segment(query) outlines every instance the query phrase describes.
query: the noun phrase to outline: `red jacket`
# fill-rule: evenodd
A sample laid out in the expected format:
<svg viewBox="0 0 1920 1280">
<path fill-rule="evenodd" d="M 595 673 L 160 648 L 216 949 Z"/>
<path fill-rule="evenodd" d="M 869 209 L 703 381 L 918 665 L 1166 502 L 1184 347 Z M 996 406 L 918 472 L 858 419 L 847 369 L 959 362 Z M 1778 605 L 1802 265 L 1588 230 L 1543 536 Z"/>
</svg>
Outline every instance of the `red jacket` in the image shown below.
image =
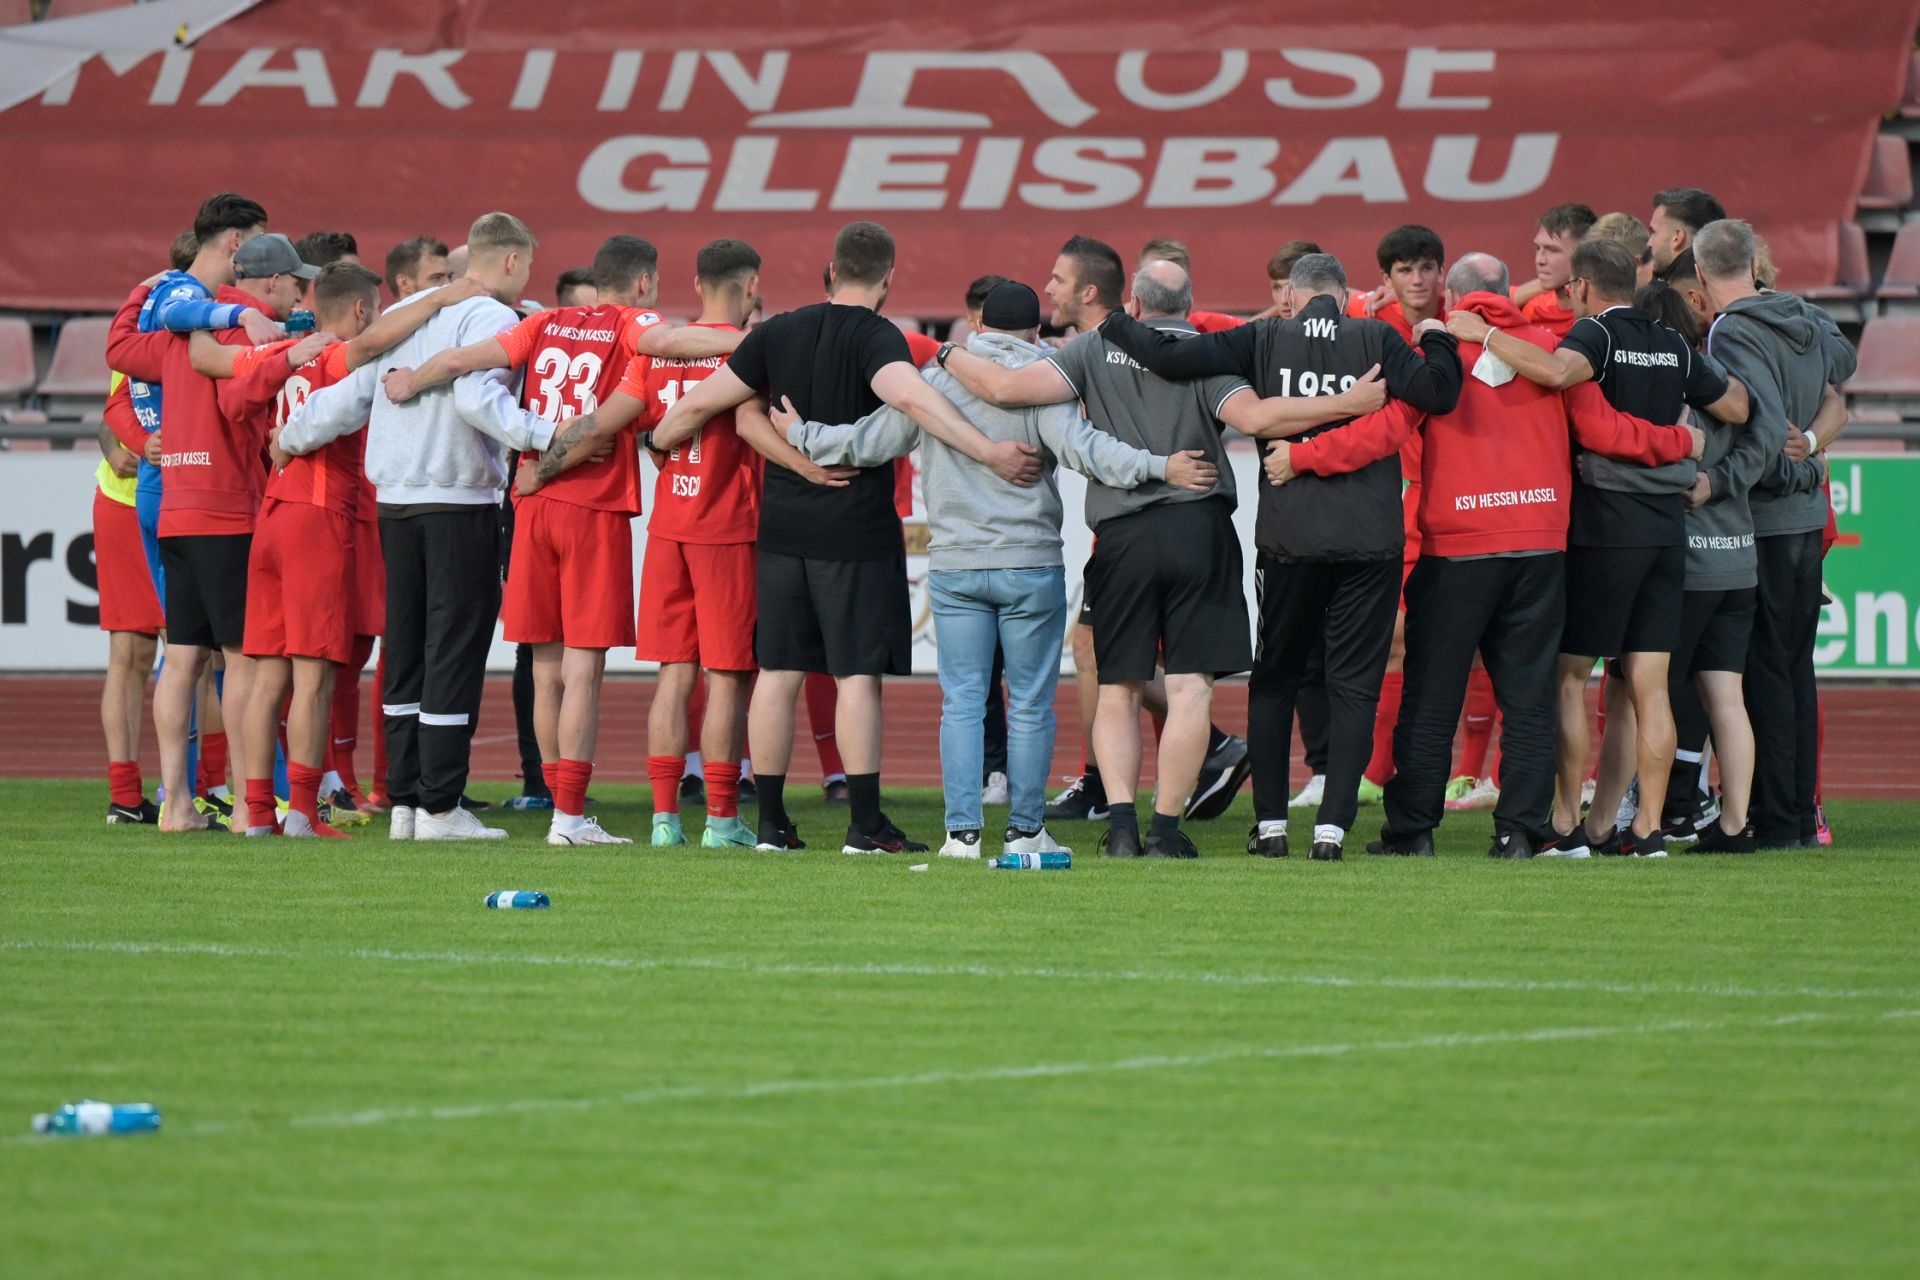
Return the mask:
<svg viewBox="0 0 1920 1280">
<path fill-rule="evenodd" d="M 1589 451 L 1650 466 L 1681 460 L 1692 453 L 1692 434 L 1683 426 L 1660 426 L 1615 411 L 1591 381 L 1563 393 L 1543 388 L 1518 375 L 1496 388 L 1471 374 L 1483 351 L 1479 344 L 1461 342 L 1459 355 L 1467 376 L 1455 411 L 1427 419 L 1422 430 L 1420 525 L 1424 554 L 1447 557 L 1565 549 L 1572 473 L 1571 436 Z M 1550 333 L 1527 322 L 1509 298 L 1480 291 L 1462 299 L 1461 309 L 1477 313 L 1493 326 L 1547 351 L 1556 345 Z"/>
</svg>

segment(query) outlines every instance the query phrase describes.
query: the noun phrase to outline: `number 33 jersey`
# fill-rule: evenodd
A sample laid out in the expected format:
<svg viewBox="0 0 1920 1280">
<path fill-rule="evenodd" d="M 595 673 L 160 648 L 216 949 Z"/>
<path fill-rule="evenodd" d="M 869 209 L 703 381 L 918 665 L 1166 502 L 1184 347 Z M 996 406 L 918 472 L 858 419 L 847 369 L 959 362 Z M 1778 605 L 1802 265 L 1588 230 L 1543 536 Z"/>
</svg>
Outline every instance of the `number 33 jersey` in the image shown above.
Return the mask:
<svg viewBox="0 0 1920 1280">
<path fill-rule="evenodd" d="M 559 425 L 593 411 L 617 389 L 628 370 L 641 334 L 662 320 L 652 311 L 608 304 L 591 307 L 573 306 L 538 312 L 497 336 L 513 367 L 525 369 L 521 401 L 527 410 Z M 631 425 L 614 440 L 609 458 L 579 463 L 543 485 L 538 495 L 579 506 L 636 515 L 641 511 L 637 447 Z M 523 456 L 537 462 L 540 455 L 531 451 Z"/>
<path fill-rule="evenodd" d="M 649 526 L 650 536 L 686 543 L 713 545 L 755 542 L 758 532 L 761 457 L 738 438 L 732 411 L 715 416 L 661 460 Z M 691 360 L 643 356 L 635 357 L 619 390 L 642 401 L 641 428 L 656 427 L 677 399 L 728 361 L 726 355 Z M 733 329 L 727 325 L 704 325 L 711 328 Z"/>
</svg>

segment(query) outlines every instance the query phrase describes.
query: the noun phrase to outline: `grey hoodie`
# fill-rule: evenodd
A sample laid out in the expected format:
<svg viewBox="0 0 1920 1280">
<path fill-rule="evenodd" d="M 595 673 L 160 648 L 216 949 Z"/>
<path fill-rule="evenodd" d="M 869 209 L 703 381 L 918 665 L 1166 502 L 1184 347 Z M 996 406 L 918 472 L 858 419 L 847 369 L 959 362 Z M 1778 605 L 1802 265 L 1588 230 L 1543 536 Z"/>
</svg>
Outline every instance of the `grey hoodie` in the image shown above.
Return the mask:
<svg viewBox="0 0 1920 1280">
<path fill-rule="evenodd" d="M 506 482 L 506 449 L 545 450 L 556 425 L 520 408 L 513 390 L 517 375 L 504 368 L 472 373 L 397 405 L 388 399 L 379 378 L 394 367 L 418 368 L 432 354 L 496 336 L 519 321 L 514 311 L 490 297 L 477 297 L 441 309 L 406 340 L 345 379 L 310 396 L 283 428 L 279 442 L 289 453 L 306 453 L 338 437 L 368 426 L 365 468 L 383 506 L 430 504 L 477 505 L 497 503 Z"/>
<path fill-rule="evenodd" d="M 1794 463 L 1781 452 L 1789 421 L 1804 431 L 1817 415 L 1827 384 L 1842 382 L 1853 373 L 1857 357 L 1829 316 L 1792 294 L 1771 292 L 1737 299 L 1722 311 L 1708 332 L 1709 354 L 1748 387 L 1751 403 L 1748 425 L 1719 463 L 1708 468 L 1716 498 L 1738 478 L 1751 476 L 1751 510 L 1756 537 L 1802 533 L 1824 528 L 1828 517 L 1824 460 L 1818 456 Z"/>
<path fill-rule="evenodd" d="M 1128 445 L 1087 423 L 1075 402 L 1005 410 L 976 397 L 945 371 L 931 367 L 925 375 L 989 440 L 1025 442 L 1038 450 L 1048 466 L 1037 485 L 1022 489 L 1004 481 L 986 467 L 920 430 L 904 413 L 887 406 L 853 424 L 793 423 L 787 431 L 789 442 L 822 466 L 875 467 L 922 444 L 923 487 L 931 525 L 930 568 L 934 571 L 1052 567 L 1062 564 L 1062 503 L 1052 468 L 1063 464 L 1115 489 L 1166 479 L 1166 459 Z M 1009 368 L 1023 368 L 1052 350 L 1000 332 L 973 335 L 967 346 L 970 353 Z"/>
<path fill-rule="evenodd" d="M 1757 564 L 1749 491 L 1762 459 L 1757 450 L 1735 455 L 1734 443 L 1752 437 L 1757 429 L 1751 417 L 1745 426 L 1729 426 L 1704 413 L 1695 413 L 1694 420 L 1706 433 L 1706 446 L 1699 466 L 1711 476 L 1723 464 L 1735 464 L 1724 492 L 1715 478 L 1713 495 L 1702 507 L 1686 512 L 1687 550 L 1685 584 L 1686 591 L 1718 591 L 1751 588 L 1757 585 Z M 1775 455 L 1784 441 L 1784 427 L 1770 437 Z"/>
</svg>

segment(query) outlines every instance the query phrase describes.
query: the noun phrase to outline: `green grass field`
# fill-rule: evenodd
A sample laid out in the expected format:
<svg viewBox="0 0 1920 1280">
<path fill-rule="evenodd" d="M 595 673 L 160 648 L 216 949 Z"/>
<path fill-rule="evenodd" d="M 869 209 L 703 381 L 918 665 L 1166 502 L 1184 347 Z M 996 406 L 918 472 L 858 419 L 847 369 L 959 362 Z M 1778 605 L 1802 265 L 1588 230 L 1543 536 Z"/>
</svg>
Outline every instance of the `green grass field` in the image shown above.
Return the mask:
<svg viewBox="0 0 1920 1280">
<path fill-rule="evenodd" d="M 22 1277 L 944 1276 L 1899 1276 L 1920 1272 L 1920 864 L 1909 807 L 1836 804 L 1836 850 L 1663 862 L 1497 863 L 1483 857 L 1489 817 L 1449 818 L 1438 861 L 1265 862 L 1242 854 L 1250 801 L 1196 832 L 1207 857 L 1187 864 L 1105 864 L 1086 826 L 1056 832 L 1081 852 L 1071 873 L 1007 873 L 925 858 L 553 850 L 536 841 L 545 819 L 505 817 L 516 838 L 499 847 L 314 843 L 171 837 L 100 824 L 101 784 L 0 783 L 0 1274 Z M 80 1097 L 155 1101 L 166 1117 L 159 1136 L 81 1142 L 27 1138 L 29 1113 Z M 607 828 L 645 836 L 642 790 L 600 785 Z M 940 825 L 935 796 L 897 795 L 889 811 L 922 838 Z M 481 897 L 498 887 L 548 890 L 548 912 L 487 912 Z M 801 834 L 837 851 L 841 829 L 823 808 L 799 807 Z"/>
</svg>

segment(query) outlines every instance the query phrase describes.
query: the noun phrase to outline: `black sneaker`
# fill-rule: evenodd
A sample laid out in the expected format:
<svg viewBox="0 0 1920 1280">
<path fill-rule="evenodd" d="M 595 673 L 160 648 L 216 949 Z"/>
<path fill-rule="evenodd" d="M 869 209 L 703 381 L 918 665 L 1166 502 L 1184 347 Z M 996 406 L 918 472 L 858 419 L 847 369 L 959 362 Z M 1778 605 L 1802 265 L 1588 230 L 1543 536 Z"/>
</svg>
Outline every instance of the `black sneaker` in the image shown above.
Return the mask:
<svg viewBox="0 0 1920 1280">
<path fill-rule="evenodd" d="M 1645 836 L 1635 836 L 1630 827 L 1618 831 L 1616 840 L 1600 850 L 1604 855 L 1614 856 L 1648 858 L 1668 858 L 1665 835 L 1657 829 Z"/>
<path fill-rule="evenodd" d="M 742 777 L 739 786 L 738 799 L 741 804 L 748 804 L 757 805 L 758 801 L 757 789 L 751 777 Z"/>
<path fill-rule="evenodd" d="M 1150 858 L 1197 859 L 1201 854 L 1183 830 L 1177 830 L 1165 835 L 1148 834 L 1144 842 L 1140 856 Z"/>
<path fill-rule="evenodd" d="M 928 851 L 929 845 L 912 840 L 882 815 L 882 826 L 878 832 L 870 836 L 853 827 L 849 828 L 842 852 L 848 854 L 869 854 L 914 853 Z"/>
<path fill-rule="evenodd" d="M 1611 834 L 1603 841 L 1591 841 L 1587 835 L 1584 822 L 1576 822 L 1572 830 L 1564 834 L 1555 832 L 1537 846 L 1537 856 L 1576 859 L 1590 858 L 1594 852 L 1608 853 L 1615 838 Z"/>
<path fill-rule="evenodd" d="M 1098 847 L 1103 855 L 1116 858 L 1137 858 L 1143 855 L 1137 832 L 1115 829 L 1110 827 L 1100 835 Z"/>
<path fill-rule="evenodd" d="M 823 803 L 830 805 L 850 805 L 850 788 L 846 779 L 836 779 L 822 784 L 823 796 Z"/>
<path fill-rule="evenodd" d="M 804 850 L 807 846 L 798 836 L 797 827 L 790 823 L 783 825 L 763 820 L 758 826 L 756 849 L 769 852 Z"/>
<path fill-rule="evenodd" d="M 1436 856 L 1431 830 L 1412 835 L 1400 835 L 1392 833 L 1383 828 L 1380 839 L 1367 844 L 1366 852 L 1372 856 L 1431 857 Z"/>
<path fill-rule="evenodd" d="M 1488 856 L 1495 859 L 1526 860 L 1534 858 L 1538 852 L 1531 838 L 1522 831 L 1497 831 L 1488 849 Z"/>
<path fill-rule="evenodd" d="M 1703 797 L 1684 807 L 1669 807 L 1663 811 L 1662 832 L 1668 842 L 1691 844 L 1708 827 L 1717 823 L 1720 810 L 1718 797 Z"/>
<path fill-rule="evenodd" d="M 1105 821 L 1109 815 L 1104 793 L 1096 795 L 1087 775 L 1082 775 L 1053 797 L 1044 810 L 1045 821 Z"/>
<path fill-rule="evenodd" d="M 1258 824 L 1249 831 L 1247 850 L 1249 855 L 1271 858 L 1285 858 L 1290 856 L 1289 838 L 1287 832 L 1280 832 L 1265 836 L 1260 835 Z"/>
<path fill-rule="evenodd" d="M 495 806 L 490 802 L 463 794 L 459 801 L 459 808 L 471 812 L 478 813 L 491 811 Z"/>
<path fill-rule="evenodd" d="M 1245 740 L 1228 734 L 1218 748 L 1209 754 L 1203 764 L 1183 817 L 1189 821 L 1204 821 L 1219 817 L 1232 803 L 1251 772 L 1250 754 Z"/>
<path fill-rule="evenodd" d="M 1750 854 L 1756 852 L 1757 842 L 1751 830 L 1735 833 L 1728 833 L 1721 824 L 1716 821 L 1698 833 L 1698 837 L 1690 852 L 1705 854 L 1721 853 L 1736 854 Z"/>
<path fill-rule="evenodd" d="M 689 774 L 680 779 L 678 794 L 681 803 L 704 806 L 706 802 L 706 790 L 704 781 L 701 777 Z"/>
<path fill-rule="evenodd" d="M 1337 842 L 1325 840 L 1317 840 L 1313 843 L 1310 853 L 1310 859 L 1316 861 L 1338 861 L 1343 860 L 1342 845 Z"/>
<path fill-rule="evenodd" d="M 106 821 L 110 824 L 118 825 L 122 824 L 151 825 L 157 824 L 159 819 L 159 808 L 150 801 L 143 797 L 137 808 L 110 803 Z"/>
</svg>

